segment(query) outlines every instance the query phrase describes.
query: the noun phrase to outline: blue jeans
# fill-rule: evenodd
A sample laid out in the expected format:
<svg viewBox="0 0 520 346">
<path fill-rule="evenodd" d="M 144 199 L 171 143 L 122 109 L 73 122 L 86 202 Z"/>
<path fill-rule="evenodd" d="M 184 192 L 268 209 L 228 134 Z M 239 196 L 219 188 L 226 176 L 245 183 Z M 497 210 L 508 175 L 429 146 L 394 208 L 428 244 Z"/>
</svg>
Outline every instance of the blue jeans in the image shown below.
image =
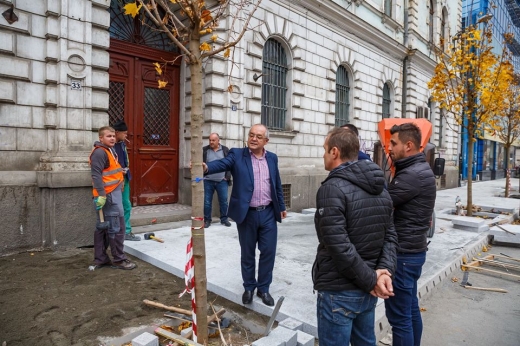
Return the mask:
<svg viewBox="0 0 520 346">
<path fill-rule="evenodd" d="M 212 205 L 213 195 L 216 189 L 220 208 L 220 219 L 222 223 L 228 220 L 227 212 L 228 208 L 228 182 L 225 180 L 220 181 L 220 182 L 208 180 L 204 180 L 204 221 L 211 221 L 212 217 Z"/>
<path fill-rule="evenodd" d="M 352 346 L 376 346 L 376 340 L 374 328 L 375 320 L 375 309 L 378 298 L 359 290 L 348 290 L 344 291 L 318 291 L 317 308 L 318 334 L 319 346 L 348 346 L 350 341 Z"/>
<path fill-rule="evenodd" d="M 422 267 L 425 262 L 426 256 L 426 252 L 407 254 L 398 253 L 397 258 L 397 266 L 395 274 L 392 281 L 395 296 L 385 300 L 386 315 L 392 328 L 393 338 L 393 346 L 419 346 L 420 344 L 423 326 L 418 303 L 417 292 L 417 282 L 421 275 Z"/>
</svg>

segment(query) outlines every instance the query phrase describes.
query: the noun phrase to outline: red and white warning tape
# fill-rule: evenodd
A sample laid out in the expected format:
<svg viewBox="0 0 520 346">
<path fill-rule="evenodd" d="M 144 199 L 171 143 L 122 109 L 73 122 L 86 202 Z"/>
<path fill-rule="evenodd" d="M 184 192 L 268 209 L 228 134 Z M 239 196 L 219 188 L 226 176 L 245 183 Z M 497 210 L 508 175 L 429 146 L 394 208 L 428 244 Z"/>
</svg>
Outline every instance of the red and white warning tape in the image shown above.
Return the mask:
<svg viewBox="0 0 520 346">
<path fill-rule="evenodd" d="M 192 313 L 192 319 L 193 341 L 197 343 L 197 329 L 196 312 L 195 289 L 194 261 L 193 256 L 192 238 L 190 237 L 187 244 L 186 253 L 186 261 L 184 275 L 185 273 L 185 290 L 178 296 L 181 297 L 186 293 L 191 293 Z"/>
</svg>

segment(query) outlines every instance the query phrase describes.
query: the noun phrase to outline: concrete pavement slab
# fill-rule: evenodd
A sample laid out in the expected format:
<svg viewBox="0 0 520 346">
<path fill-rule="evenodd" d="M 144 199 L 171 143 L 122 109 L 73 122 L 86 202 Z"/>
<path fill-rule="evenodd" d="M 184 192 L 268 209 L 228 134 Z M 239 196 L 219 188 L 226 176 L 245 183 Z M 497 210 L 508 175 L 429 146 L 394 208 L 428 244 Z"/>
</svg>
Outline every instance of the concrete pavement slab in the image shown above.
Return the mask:
<svg viewBox="0 0 520 346">
<path fill-rule="evenodd" d="M 313 214 L 290 213 L 278 229 L 278 244 L 273 281 L 270 292 L 276 301 L 280 296 L 286 297 L 277 317 L 278 322 L 290 317 L 303 323 L 303 332 L 317 336 L 316 315 L 316 296 L 312 289 L 311 270 L 316 253 L 317 239 L 314 228 Z M 486 244 L 488 232 L 476 233 L 455 229 L 450 220 L 436 219 L 436 233 L 430 242 L 427 258 L 419 284 L 419 296 L 423 298 L 428 295 L 459 266 L 464 255 L 470 258 L 482 249 L 482 245 Z M 231 228 L 214 223 L 205 233 L 207 277 L 209 290 L 240 305 L 243 291 L 240 269 L 240 251 L 236 226 L 233 221 Z M 186 245 L 190 235 L 190 227 L 185 223 L 178 228 L 161 230 L 153 230 L 157 236 L 165 240 L 164 244 L 153 241 L 126 242 L 124 251 L 182 278 L 186 259 Z M 474 184 L 473 196 L 474 204 L 481 203 L 493 207 L 510 207 L 516 200 L 493 197 L 503 192 L 504 180 L 481 182 Z M 466 203 L 466 187 L 437 191 L 436 210 L 454 207 L 456 195 L 460 197 Z M 376 332 L 378 336 L 384 336 L 389 328 L 384 315 L 384 303 L 380 299 L 376 311 Z M 252 310 L 267 315 L 272 314 L 272 307 L 265 306 L 255 294 L 252 305 L 248 305 Z"/>
</svg>

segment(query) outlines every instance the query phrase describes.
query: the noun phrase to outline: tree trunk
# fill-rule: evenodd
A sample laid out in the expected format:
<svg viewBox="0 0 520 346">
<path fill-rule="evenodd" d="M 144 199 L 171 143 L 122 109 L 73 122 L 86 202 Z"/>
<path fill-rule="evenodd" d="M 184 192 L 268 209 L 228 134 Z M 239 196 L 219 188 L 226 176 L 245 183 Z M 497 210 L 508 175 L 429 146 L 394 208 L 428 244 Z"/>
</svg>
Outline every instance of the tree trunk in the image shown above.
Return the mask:
<svg viewBox="0 0 520 346">
<path fill-rule="evenodd" d="M 473 167 L 474 145 L 473 141 L 474 135 L 473 127 L 470 123 L 468 126 L 468 156 L 467 179 L 467 216 L 472 216 L 472 173 Z"/>
<path fill-rule="evenodd" d="M 198 32 L 192 34 L 192 37 L 189 43 L 189 49 L 192 54 L 192 60 L 189 65 L 191 80 L 191 154 L 192 166 L 191 175 L 192 181 L 191 185 L 192 197 L 192 230 L 191 230 L 193 250 L 195 281 L 196 316 L 197 324 L 197 342 L 201 344 L 207 344 L 208 335 L 207 328 L 207 288 L 205 238 L 205 231 L 203 227 L 204 221 L 204 189 L 203 180 L 195 181 L 203 177 L 202 158 L 202 149 L 203 145 L 202 134 L 202 127 L 204 122 L 203 113 L 203 101 L 202 96 L 203 92 L 202 77 L 202 62 L 200 58 L 200 38 Z"/>
<path fill-rule="evenodd" d="M 509 162 L 510 146 L 508 145 L 507 144 L 505 148 L 506 152 L 506 158 L 505 162 L 506 176 L 505 195 L 506 198 L 508 198 L 510 194 L 510 185 L 511 181 L 510 181 Z"/>
</svg>

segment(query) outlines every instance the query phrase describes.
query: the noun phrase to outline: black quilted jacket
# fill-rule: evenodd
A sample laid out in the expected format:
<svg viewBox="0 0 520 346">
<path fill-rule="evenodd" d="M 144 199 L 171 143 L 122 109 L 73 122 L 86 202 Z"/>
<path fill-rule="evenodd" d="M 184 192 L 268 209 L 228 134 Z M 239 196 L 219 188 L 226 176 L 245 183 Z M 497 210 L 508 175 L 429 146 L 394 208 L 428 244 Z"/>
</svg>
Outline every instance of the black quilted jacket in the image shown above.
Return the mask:
<svg viewBox="0 0 520 346">
<path fill-rule="evenodd" d="M 394 223 L 398 238 L 398 252 L 407 253 L 413 253 L 422 252 L 427 250 L 427 234 L 430 224 L 430 220 L 434 209 L 436 194 L 435 178 L 430 166 L 425 160 L 425 155 L 421 153 L 394 162 L 396 170 L 394 178 L 388 187 L 394 206 Z"/>
<path fill-rule="evenodd" d="M 393 275 L 395 268 L 397 239 L 392 220 L 392 201 L 384 186 L 384 174 L 374 162 L 364 160 L 343 164 L 332 170 L 317 192 L 316 203 L 315 226 L 319 242 L 316 259 L 313 268 L 314 290 L 330 290 L 335 291 L 357 289 L 369 292 L 373 289 L 376 283 L 375 269 L 388 269 Z"/>
</svg>

